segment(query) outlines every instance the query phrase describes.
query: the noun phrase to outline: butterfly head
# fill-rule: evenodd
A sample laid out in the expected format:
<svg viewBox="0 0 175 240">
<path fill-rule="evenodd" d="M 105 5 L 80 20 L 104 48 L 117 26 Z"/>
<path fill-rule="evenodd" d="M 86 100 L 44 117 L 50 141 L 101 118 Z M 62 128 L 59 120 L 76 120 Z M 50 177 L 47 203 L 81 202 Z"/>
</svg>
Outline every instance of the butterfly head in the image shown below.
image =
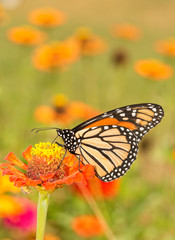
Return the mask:
<svg viewBox="0 0 175 240">
<path fill-rule="evenodd" d="M 78 147 L 80 143 L 80 139 L 78 139 L 75 135 L 75 134 L 72 130 L 68 129 L 57 129 L 57 133 L 59 137 L 60 136 L 63 139 L 65 146 L 68 150 L 71 153 L 75 153 L 75 151 Z"/>
</svg>

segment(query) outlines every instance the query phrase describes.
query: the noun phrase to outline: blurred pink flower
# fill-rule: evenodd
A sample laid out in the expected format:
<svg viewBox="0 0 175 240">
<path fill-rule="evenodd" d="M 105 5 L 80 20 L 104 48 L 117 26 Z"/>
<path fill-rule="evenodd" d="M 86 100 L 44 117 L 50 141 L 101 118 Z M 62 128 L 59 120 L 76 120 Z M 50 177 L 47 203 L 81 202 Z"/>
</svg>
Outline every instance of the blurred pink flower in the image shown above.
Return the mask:
<svg viewBox="0 0 175 240">
<path fill-rule="evenodd" d="M 15 215 L 3 218 L 2 221 L 5 227 L 15 230 L 17 230 L 23 233 L 27 234 L 33 232 L 35 232 L 37 215 L 37 210 L 36 205 L 32 202 L 26 199 L 20 198 L 15 198 L 20 205 L 21 205 L 22 211 L 21 211 Z"/>
</svg>

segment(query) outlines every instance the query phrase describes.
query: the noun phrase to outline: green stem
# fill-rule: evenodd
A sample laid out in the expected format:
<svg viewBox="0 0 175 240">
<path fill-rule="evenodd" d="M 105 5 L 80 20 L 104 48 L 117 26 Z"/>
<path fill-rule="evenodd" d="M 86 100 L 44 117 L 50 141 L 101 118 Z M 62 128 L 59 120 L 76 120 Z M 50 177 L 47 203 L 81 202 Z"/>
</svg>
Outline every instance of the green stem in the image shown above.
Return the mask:
<svg viewBox="0 0 175 240">
<path fill-rule="evenodd" d="M 44 238 L 45 229 L 47 213 L 48 206 L 50 195 L 48 192 L 44 191 L 40 192 L 39 193 L 38 203 L 37 210 L 37 227 L 36 236 L 36 240 L 43 240 Z"/>
</svg>

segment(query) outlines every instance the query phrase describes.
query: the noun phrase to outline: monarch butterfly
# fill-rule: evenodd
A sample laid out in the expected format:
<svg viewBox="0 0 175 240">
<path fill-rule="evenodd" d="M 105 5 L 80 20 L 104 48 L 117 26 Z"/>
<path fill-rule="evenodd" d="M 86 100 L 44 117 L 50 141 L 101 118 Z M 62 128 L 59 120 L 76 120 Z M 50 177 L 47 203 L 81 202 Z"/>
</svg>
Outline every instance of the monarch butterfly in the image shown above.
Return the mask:
<svg viewBox="0 0 175 240">
<path fill-rule="evenodd" d="M 55 128 L 58 136 L 62 137 L 64 143 L 64 147 L 71 153 L 77 156 L 79 160 L 85 164 L 92 164 L 95 168 L 96 175 L 101 180 L 105 182 L 110 182 L 124 175 L 129 169 L 134 161 L 135 161 L 138 150 L 138 145 L 143 136 L 152 128 L 156 126 L 163 118 L 164 114 L 162 107 L 156 104 L 148 103 L 143 104 L 129 105 L 106 112 L 84 122 L 72 129 L 63 129 Z"/>
</svg>

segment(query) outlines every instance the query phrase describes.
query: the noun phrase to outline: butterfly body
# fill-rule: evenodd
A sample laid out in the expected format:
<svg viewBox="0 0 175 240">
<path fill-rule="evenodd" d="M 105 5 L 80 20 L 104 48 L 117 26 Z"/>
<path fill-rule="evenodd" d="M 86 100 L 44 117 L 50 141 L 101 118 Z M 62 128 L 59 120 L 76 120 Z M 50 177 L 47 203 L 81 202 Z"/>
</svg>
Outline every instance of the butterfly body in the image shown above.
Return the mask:
<svg viewBox="0 0 175 240">
<path fill-rule="evenodd" d="M 95 168 L 97 177 L 103 181 L 107 182 L 112 181 L 124 175 L 128 170 L 136 159 L 138 149 L 138 145 L 143 136 L 152 128 L 156 126 L 160 122 L 164 115 L 162 107 L 156 104 L 148 103 L 143 104 L 139 104 L 122 107 L 107 112 L 97 116 L 84 122 L 72 129 L 57 129 L 57 134 L 63 139 L 66 149 L 71 153 L 77 156 L 82 163 L 87 164 L 92 164 Z"/>
</svg>

